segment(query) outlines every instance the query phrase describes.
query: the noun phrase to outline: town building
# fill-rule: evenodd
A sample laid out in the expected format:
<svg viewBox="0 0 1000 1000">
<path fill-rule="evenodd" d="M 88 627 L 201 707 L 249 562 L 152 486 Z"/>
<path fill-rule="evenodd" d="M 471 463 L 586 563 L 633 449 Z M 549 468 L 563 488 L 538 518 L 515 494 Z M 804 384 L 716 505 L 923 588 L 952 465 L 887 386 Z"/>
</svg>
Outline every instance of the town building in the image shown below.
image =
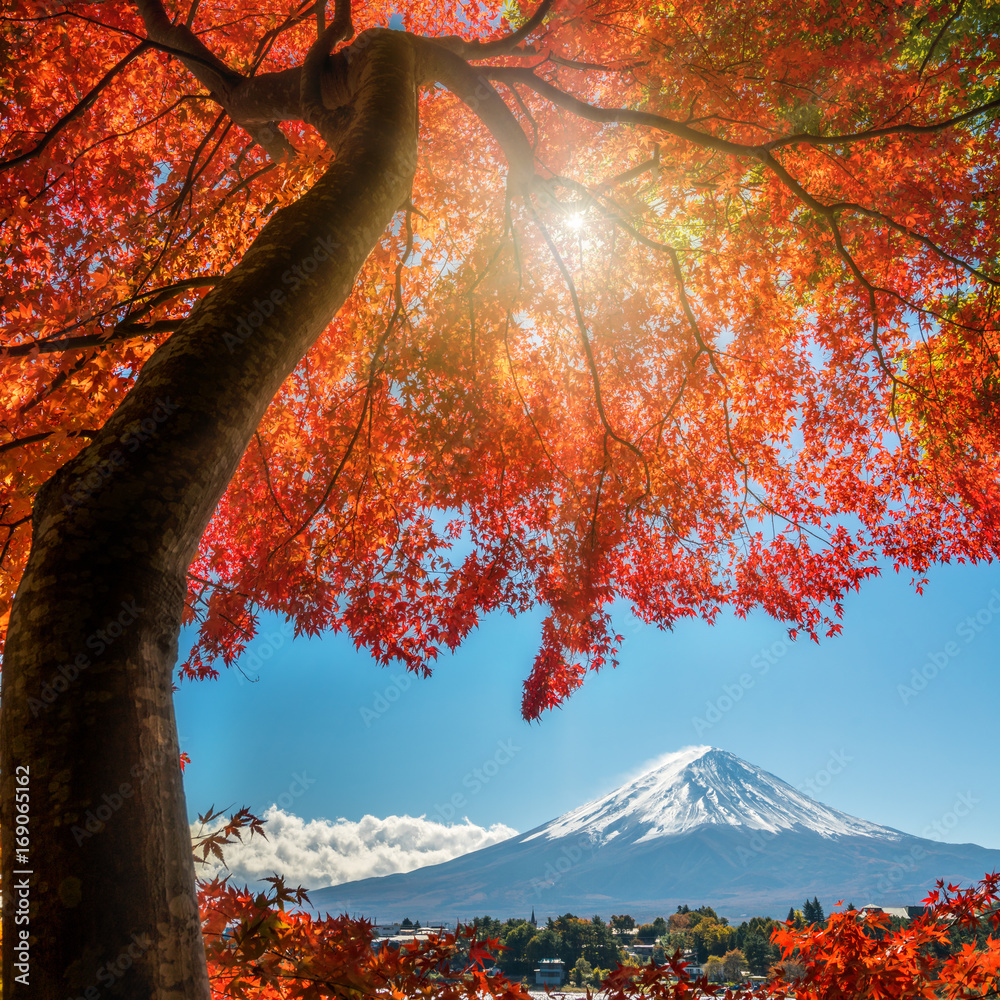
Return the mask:
<svg viewBox="0 0 1000 1000">
<path fill-rule="evenodd" d="M 564 961 L 557 959 L 543 959 L 539 961 L 539 967 L 534 970 L 536 986 L 562 986 L 564 978 Z"/>
</svg>

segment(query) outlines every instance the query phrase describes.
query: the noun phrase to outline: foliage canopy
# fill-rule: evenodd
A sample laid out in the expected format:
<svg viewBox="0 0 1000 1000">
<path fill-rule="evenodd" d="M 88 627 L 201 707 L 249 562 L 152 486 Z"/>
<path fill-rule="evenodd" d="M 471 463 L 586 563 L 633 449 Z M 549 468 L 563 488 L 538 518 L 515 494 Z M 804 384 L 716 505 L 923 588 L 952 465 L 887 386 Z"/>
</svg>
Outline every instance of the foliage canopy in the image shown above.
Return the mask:
<svg viewBox="0 0 1000 1000">
<path fill-rule="evenodd" d="M 540 651 L 524 692 L 527 718 L 557 703 L 618 649 L 608 610 L 620 598 L 649 623 L 762 608 L 797 632 L 836 632 L 841 598 L 887 558 L 919 579 L 933 559 L 988 559 L 997 553 L 997 31 L 993 4 L 885 1 L 786 3 L 690 1 L 651 4 L 544 4 L 538 17 L 510 3 L 505 19 L 528 30 L 507 46 L 459 41 L 502 34 L 489 4 L 371 3 L 353 13 L 359 37 L 325 62 L 332 75 L 364 51 L 367 29 L 401 22 L 430 68 L 419 95 L 419 156 L 410 203 L 369 257 L 345 305 L 279 390 L 213 517 L 190 571 L 187 618 L 201 629 L 183 672 L 203 676 L 240 654 L 262 609 L 291 615 L 303 632 L 345 628 L 378 657 L 425 671 L 489 610 L 547 607 Z M 266 2 L 240 14 L 210 2 L 183 6 L 20 3 L 5 23 L 4 259 L 3 600 L 9 603 L 28 554 L 31 502 L 39 486 L 88 442 L 198 297 L 238 261 L 267 219 L 320 177 L 333 153 L 296 105 L 289 81 L 316 38 L 315 7 Z M 306 259 L 232 318 L 234 345 L 248 333 L 273 292 L 295 295 Z M 66 503 L 85 502 L 95 482 L 70 483 Z"/>
<path fill-rule="evenodd" d="M 328 24 L 323 0 L 119 4 L 17 0 L 3 13 L 0 362 L 0 624 L 6 628 L 0 749 L 5 876 L 12 872 L 13 765 L 31 761 L 36 849 L 59 891 L 35 896 L 40 976 L 26 996 L 85 990 L 132 932 L 157 935 L 129 972 L 131 994 L 208 996 L 170 694 L 181 623 L 199 627 L 181 673 L 201 678 L 240 656 L 263 610 L 289 615 L 302 633 L 344 628 L 379 659 L 426 672 L 491 610 L 547 609 L 538 653 L 524 688 L 523 715 L 535 719 L 617 655 L 613 602 L 666 629 L 679 618 L 761 609 L 809 637 L 838 631 L 841 599 L 887 560 L 918 581 L 933 560 L 982 560 L 998 555 L 998 68 L 997 6 L 987 0 L 709 0 L 486 5 L 482 2 L 338 3 Z M 439 954 L 370 957 L 363 927 L 287 916 L 283 887 L 258 900 L 217 883 L 203 902 L 211 961 L 233 996 L 293 980 L 292 995 L 416 995 Z M 995 945 L 934 969 L 922 957 L 941 929 L 924 923 L 889 957 L 847 916 L 827 936 L 808 928 L 790 945 L 817 996 L 834 995 L 848 954 L 858 996 L 965 995 L 995 978 Z M 652 969 L 612 974 L 609 988 L 686 995 Z M 72 822 L 113 792 L 119 805 L 84 844 L 72 842 Z M 5 901 L 5 992 L 11 989 L 12 907 Z M 143 795 L 119 793 L 122 769 L 143 775 Z M 479 977 L 456 992 L 509 989 Z M 51 680 L 59 698 L 31 704 Z M 892 967 L 898 991 L 872 977 Z"/>
</svg>

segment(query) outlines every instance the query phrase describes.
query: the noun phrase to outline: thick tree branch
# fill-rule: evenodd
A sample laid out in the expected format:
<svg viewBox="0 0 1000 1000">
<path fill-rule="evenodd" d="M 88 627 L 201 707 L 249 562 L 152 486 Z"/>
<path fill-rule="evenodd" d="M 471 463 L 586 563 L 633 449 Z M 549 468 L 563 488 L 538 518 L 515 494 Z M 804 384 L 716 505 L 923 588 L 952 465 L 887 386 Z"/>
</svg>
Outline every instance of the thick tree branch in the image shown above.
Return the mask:
<svg viewBox="0 0 1000 1000">
<path fill-rule="evenodd" d="M 837 202 L 827 207 L 833 213 L 853 212 L 883 223 L 893 230 L 914 240 L 925 246 L 935 254 L 975 277 L 993 286 L 1000 287 L 1000 279 L 991 277 L 980 269 L 949 253 L 933 241 L 912 229 L 896 221 L 883 213 L 852 202 Z"/>
<path fill-rule="evenodd" d="M 45 431 L 29 435 L 6 442 L 0 443 L 0 454 L 17 448 L 22 447 L 45 440 L 59 432 L 57 431 Z M 88 429 L 81 429 L 69 433 L 67 436 L 73 437 L 78 436 L 90 439 L 96 435 L 97 431 Z M 24 520 L 31 520 L 29 516 Z"/>
<path fill-rule="evenodd" d="M 171 332 L 176 329 L 180 321 L 167 319 L 144 324 L 120 324 L 109 334 L 95 334 L 63 339 L 38 341 L 15 345 L 0 352 L 0 360 L 28 356 L 35 352 L 39 354 L 58 353 L 90 347 L 108 345 L 117 342 L 147 335 Z"/>
<path fill-rule="evenodd" d="M 230 68 L 204 45 L 187 24 L 172 24 L 160 0 L 138 0 L 137 4 L 151 42 L 171 47 L 185 66 L 213 95 L 226 110 L 235 123 L 245 129 L 265 150 L 275 163 L 295 155 L 294 150 L 274 121 L 260 123 L 242 120 L 232 99 L 245 77 Z"/>
<path fill-rule="evenodd" d="M 935 49 L 950 26 L 953 22 L 961 13 L 965 5 L 965 0 L 960 0 L 955 9 L 951 14 L 944 22 L 934 38 L 925 55 L 918 72 L 918 78 L 922 77 L 928 63 L 932 57 Z"/>
<path fill-rule="evenodd" d="M 221 275 L 202 275 L 180 280 L 166 285 L 138 292 L 126 299 L 96 313 L 91 314 L 80 320 L 55 332 L 43 340 L 35 342 L 38 346 L 61 339 L 68 339 L 63 336 L 117 310 L 127 308 L 139 302 L 143 302 L 142 306 L 134 312 L 127 315 L 117 326 L 134 325 L 137 319 L 181 292 L 195 288 L 210 287 L 219 282 Z M 0 357 L 6 356 L 4 350 L 0 348 Z M 14 345 L 17 349 L 25 345 Z"/>
<path fill-rule="evenodd" d="M 78 104 L 63 116 L 46 132 L 41 140 L 33 148 L 0 163 L 0 171 L 15 167 L 39 155 L 47 149 L 65 127 L 73 121 L 80 117 L 92 106 L 103 91 L 120 73 L 127 66 L 139 56 L 152 47 L 150 41 L 142 41 L 114 65 Z"/>
<path fill-rule="evenodd" d="M 658 129 L 703 147 L 736 156 L 753 156 L 757 147 L 733 142 L 696 130 L 681 122 L 656 114 L 621 108 L 603 108 L 588 103 L 562 90 L 537 76 L 531 69 L 519 67 L 478 67 L 476 71 L 486 78 L 507 83 L 521 83 L 558 106 L 586 120 L 602 124 L 629 124 L 642 125 Z"/>
<path fill-rule="evenodd" d="M 522 41 L 533 33 L 544 21 L 553 4 L 553 0 L 542 0 L 529 20 L 517 30 L 501 38 L 486 42 L 464 40 L 459 36 L 444 36 L 434 39 L 436 43 L 464 58 L 476 60 L 511 54 Z"/>
<path fill-rule="evenodd" d="M 489 79 L 509 83 L 521 83 L 556 105 L 586 120 L 604 124 L 635 124 L 655 128 L 700 146 L 730 155 L 764 158 L 760 155 L 782 146 L 804 143 L 819 145 L 842 145 L 892 134 L 926 134 L 950 128 L 976 117 L 1000 109 L 1000 98 L 943 121 L 927 125 L 904 124 L 840 135 L 822 136 L 805 133 L 783 137 L 758 145 L 737 143 L 693 129 L 685 123 L 656 114 L 620 108 L 603 108 L 585 102 L 535 75 L 532 69 L 521 67 L 478 67 L 478 72 Z"/>
<path fill-rule="evenodd" d="M 659 146 L 654 148 L 654 155 L 646 160 L 627 170 L 600 182 L 597 186 L 597 190 L 602 190 L 631 180 L 649 171 L 653 171 L 654 179 L 659 166 Z"/>
<path fill-rule="evenodd" d="M 315 6 L 318 25 L 318 36 L 306 54 L 301 71 L 300 98 L 304 118 L 322 131 L 327 116 L 322 97 L 322 73 L 327 57 L 338 42 L 351 37 L 354 31 L 351 19 L 351 0 L 337 0 L 334 18 L 328 27 L 323 26 L 326 2 L 323 0 Z"/>
<path fill-rule="evenodd" d="M 822 203 L 807 191 L 770 152 L 763 150 L 758 157 L 761 162 L 779 178 L 785 186 L 795 194 L 803 203 L 835 225 L 838 213 L 849 211 L 881 222 L 898 232 L 924 245 L 935 254 L 992 286 L 1000 286 L 1000 279 L 992 278 L 981 270 L 949 253 L 925 236 L 899 223 L 882 213 L 851 202 Z"/>
<path fill-rule="evenodd" d="M 535 179 L 533 151 L 517 119 L 486 76 L 493 70 L 472 67 L 460 56 L 433 41 L 414 38 L 421 60 L 422 78 L 426 81 L 438 81 L 464 103 L 482 120 L 501 147 L 510 167 L 510 181 L 525 190 L 533 186 Z"/>
<path fill-rule="evenodd" d="M 172 24 L 160 0 L 136 0 L 150 41 L 171 46 L 188 69 L 211 91 L 222 97 L 242 80 L 242 75 L 232 69 L 207 48 L 186 24 Z"/>
<path fill-rule="evenodd" d="M 57 432 L 51 431 L 44 431 L 11 440 L 6 442 L 0 443 L 0 454 L 4 453 L 8 451 L 42 441 L 50 437 Z"/>
<path fill-rule="evenodd" d="M 307 7 L 308 1 L 302 3 L 297 11 L 292 13 L 278 26 L 264 33 L 258 42 L 254 53 L 251 72 L 257 69 L 280 35 L 301 23 L 315 11 L 315 5 Z"/>
<path fill-rule="evenodd" d="M 945 130 L 956 126 L 979 116 L 1000 110 L 1000 97 L 986 104 L 978 106 L 954 117 L 926 125 L 902 124 L 838 135 L 816 135 L 809 133 L 802 133 L 783 137 L 760 144 L 759 148 L 768 151 L 785 146 L 799 144 L 822 145 L 844 145 L 890 135 L 901 134 L 924 135 Z"/>
</svg>

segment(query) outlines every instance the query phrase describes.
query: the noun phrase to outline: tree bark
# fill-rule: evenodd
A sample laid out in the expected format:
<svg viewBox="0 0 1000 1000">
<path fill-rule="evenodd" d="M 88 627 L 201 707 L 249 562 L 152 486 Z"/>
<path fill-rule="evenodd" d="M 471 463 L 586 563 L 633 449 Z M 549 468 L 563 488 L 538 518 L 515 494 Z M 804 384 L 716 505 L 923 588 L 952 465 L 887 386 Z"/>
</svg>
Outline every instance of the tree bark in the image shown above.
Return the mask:
<svg viewBox="0 0 1000 1000">
<path fill-rule="evenodd" d="M 31 556 L 14 604 L 3 670 L 0 748 L 3 885 L 3 996 L 8 1000 L 75 997 L 208 998 L 209 990 L 199 920 L 171 692 L 188 568 L 207 524 L 271 398 L 349 294 L 357 273 L 394 214 L 409 196 L 416 156 L 416 71 L 413 48 L 399 32 L 369 32 L 351 119 L 332 166 L 310 192 L 272 217 L 236 268 L 211 291 L 143 369 L 121 406 L 86 449 L 44 486 L 35 503 Z M 14 950 L 27 931 L 27 950 Z"/>
</svg>

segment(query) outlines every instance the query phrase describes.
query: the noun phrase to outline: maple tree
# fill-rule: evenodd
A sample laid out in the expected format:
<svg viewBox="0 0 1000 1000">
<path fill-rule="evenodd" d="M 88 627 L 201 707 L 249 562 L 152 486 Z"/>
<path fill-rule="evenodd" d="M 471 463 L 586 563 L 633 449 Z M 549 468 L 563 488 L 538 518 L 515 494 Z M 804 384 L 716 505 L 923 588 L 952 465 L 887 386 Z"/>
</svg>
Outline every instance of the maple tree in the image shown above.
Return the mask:
<svg viewBox="0 0 1000 1000">
<path fill-rule="evenodd" d="M 759 608 L 811 637 L 837 631 L 841 597 L 888 561 L 920 579 L 932 561 L 997 555 L 997 30 L 992 4 L 970 0 L 849 0 L 625 3 L 370 3 L 360 7 L 265 0 L 249 9 L 204 2 L 114 4 L 17 0 L 3 13 L 3 297 L 0 565 L 5 636 L 0 751 L 4 884 L 15 870 L 15 767 L 30 768 L 32 875 L 32 983 L 13 981 L 14 896 L 4 894 L 4 992 L 15 998 L 85 990 L 137 933 L 151 938 L 110 995 L 208 995 L 171 699 L 181 624 L 199 629 L 181 674 L 204 678 L 239 657 L 264 611 L 289 615 L 303 632 L 345 628 L 380 660 L 428 672 L 439 650 L 455 648 L 487 611 L 547 607 L 538 655 L 524 687 L 524 715 L 536 718 L 617 655 L 610 606 L 621 598 L 647 623 Z"/>
</svg>

